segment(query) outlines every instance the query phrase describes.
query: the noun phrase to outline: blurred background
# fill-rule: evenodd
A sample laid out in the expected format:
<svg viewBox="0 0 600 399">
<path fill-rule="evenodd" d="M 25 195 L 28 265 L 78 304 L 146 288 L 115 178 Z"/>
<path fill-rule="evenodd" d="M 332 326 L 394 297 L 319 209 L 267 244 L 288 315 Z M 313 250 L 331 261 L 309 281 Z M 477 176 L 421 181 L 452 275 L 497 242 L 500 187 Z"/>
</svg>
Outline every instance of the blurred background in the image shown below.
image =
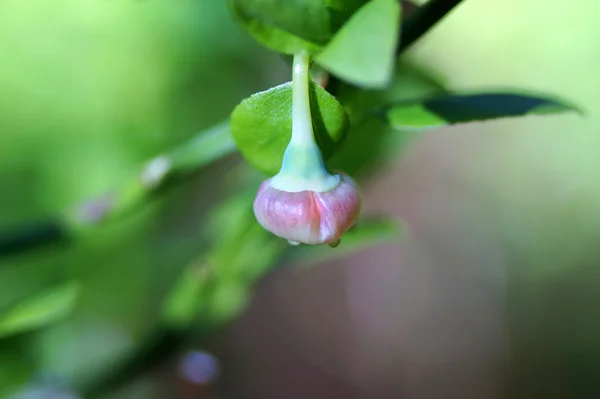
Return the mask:
<svg viewBox="0 0 600 399">
<path fill-rule="evenodd" d="M 210 212 L 232 192 L 237 182 L 252 174 L 237 154 L 224 158 L 126 216 L 72 242 L 0 259 L 0 311 L 65 283 L 77 282 L 78 300 L 69 316 L 40 329 L 0 338 L 0 398 L 338 398 L 477 398 L 591 398 L 600 396 L 600 269 L 600 156 L 600 88 L 597 77 L 600 64 L 600 4 L 593 0 L 563 2 L 504 0 L 466 0 L 407 54 L 404 60 L 441 75 L 449 88 L 469 89 L 514 87 L 557 94 L 577 102 L 587 113 L 585 119 L 575 115 L 531 117 L 460 126 L 424 133 L 406 142 L 400 153 L 364 180 L 364 214 L 387 215 L 407 223 L 404 238 L 332 260 L 283 262 L 252 286 L 227 285 L 211 303 L 213 314 L 232 314 L 216 328 L 199 329 L 191 338 L 163 337 L 157 350 L 151 340 L 166 296 L 185 269 L 207 250 L 213 234 L 206 226 Z M 288 66 L 279 56 L 260 47 L 234 23 L 223 0 L 180 0 L 176 2 L 117 0 L 3 0 L 0 11 L 0 227 L 7 228 L 61 212 L 68 206 L 106 192 L 137 172 L 144 162 L 224 119 L 241 99 L 289 79 Z M 153 355 L 133 365 L 127 360 L 148 344 Z"/>
</svg>

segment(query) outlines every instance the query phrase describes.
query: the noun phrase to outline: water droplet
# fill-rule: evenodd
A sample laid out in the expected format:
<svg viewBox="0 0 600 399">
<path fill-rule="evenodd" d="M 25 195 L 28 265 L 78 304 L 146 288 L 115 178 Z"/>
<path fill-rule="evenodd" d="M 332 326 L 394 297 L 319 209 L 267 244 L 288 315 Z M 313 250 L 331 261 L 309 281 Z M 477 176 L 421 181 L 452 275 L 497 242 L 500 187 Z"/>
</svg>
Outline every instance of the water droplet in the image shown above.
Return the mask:
<svg viewBox="0 0 600 399">
<path fill-rule="evenodd" d="M 340 244 L 341 240 L 339 239 L 335 241 L 328 244 L 331 248 L 335 248 L 336 247 Z"/>
</svg>

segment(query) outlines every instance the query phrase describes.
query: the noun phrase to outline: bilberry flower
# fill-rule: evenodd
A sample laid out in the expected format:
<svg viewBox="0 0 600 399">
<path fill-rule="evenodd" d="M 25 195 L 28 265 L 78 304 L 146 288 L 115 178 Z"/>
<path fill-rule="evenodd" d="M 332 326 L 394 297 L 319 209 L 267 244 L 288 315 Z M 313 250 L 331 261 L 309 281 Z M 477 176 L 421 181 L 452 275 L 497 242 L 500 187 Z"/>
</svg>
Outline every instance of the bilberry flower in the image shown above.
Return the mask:
<svg viewBox="0 0 600 399">
<path fill-rule="evenodd" d="M 309 56 L 305 54 L 295 54 L 293 68 L 292 137 L 284 153 L 282 165 L 278 174 L 262 183 L 255 198 L 254 211 L 257 220 L 265 229 L 295 245 L 302 243 L 313 245 L 320 244 L 337 245 L 342 235 L 352 226 L 360 213 L 361 197 L 357 184 L 346 174 L 331 174 L 327 171 L 319 148 L 315 140 L 310 110 L 308 85 L 309 81 Z"/>
</svg>

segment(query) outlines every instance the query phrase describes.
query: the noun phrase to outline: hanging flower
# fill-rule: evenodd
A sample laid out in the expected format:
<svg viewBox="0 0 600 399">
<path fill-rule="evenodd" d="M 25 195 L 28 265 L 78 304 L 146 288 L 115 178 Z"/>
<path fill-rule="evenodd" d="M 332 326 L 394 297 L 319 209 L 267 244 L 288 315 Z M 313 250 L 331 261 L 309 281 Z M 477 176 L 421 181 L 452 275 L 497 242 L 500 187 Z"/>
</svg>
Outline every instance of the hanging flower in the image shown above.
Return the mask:
<svg viewBox="0 0 600 399">
<path fill-rule="evenodd" d="M 293 79 L 292 137 L 284 154 L 281 170 L 276 176 L 263 182 L 258 191 L 254 204 L 254 212 L 259 223 L 267 230 L 278 236 L 286 239 L 292 244 L 306 243 L 311 245 L 322 244 L 337 245 L 342 235 L 352 226 L 360 213 L 361 197 L 357 184 L 346 174 L 330 174 L 325 167 L 320 150 L 315 141 L 311 118 L 308 89 L 309 75 L 309 56 L 305 54 L 294 55 Z"/>
</svg>

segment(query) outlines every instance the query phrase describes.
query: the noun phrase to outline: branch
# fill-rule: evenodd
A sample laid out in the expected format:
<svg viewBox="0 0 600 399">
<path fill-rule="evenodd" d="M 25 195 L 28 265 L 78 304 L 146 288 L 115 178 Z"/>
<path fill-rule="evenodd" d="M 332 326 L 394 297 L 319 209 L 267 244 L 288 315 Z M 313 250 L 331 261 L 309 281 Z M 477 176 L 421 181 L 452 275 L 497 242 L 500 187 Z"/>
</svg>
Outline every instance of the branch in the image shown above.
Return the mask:
<svg viewBox="0 0 600 399">
<path fill-rule="evenodd" d="M 38 223 L 4 231 L 0 232 L 0 256 L 5 255 L 9 255 L 24 251 L 32 247 L 42 246 L 48 244 L 61 242 L 67 238 L 66 232 L 63 230 L 63 226 L 55 221 L 52 220 L 48 221 L 42 221 Z"/>
<path fill-rule="evenodd" d="M 430 0 L 428 3 L 415 9 L 402 25 L 401 32 L 401 36 L 397 52 L 399 54 L 405 51 L 459 4 L 463 0 Z"/>
<path fill-rule="evenodd" d="M 82 230 L 86 230 L 121 215 L 148 198 L 150 194 L 165 186 L 168 181 L 175 177 L 182 176 L 233 152 L 236 148 L 229 131 L 229 122 L 225 121 L 199 134 L 170 152 L 153 158 L 141 168 L 140 172 L 120 187 L 97 197 L 74 206 L 48 220 L 41 221 L 0 232 L 0 258 L 20 253 L 43 246 L 68 240 Z"/>
</svg>

